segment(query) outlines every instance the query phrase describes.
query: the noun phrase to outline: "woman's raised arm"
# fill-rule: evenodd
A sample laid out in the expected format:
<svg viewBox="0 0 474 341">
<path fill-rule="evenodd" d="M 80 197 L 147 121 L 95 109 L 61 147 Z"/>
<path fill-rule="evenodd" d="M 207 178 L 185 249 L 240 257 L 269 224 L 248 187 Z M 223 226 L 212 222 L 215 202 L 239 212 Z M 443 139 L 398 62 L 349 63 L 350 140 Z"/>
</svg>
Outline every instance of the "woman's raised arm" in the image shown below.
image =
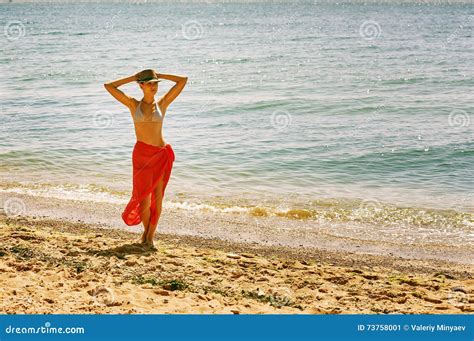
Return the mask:
<svg viewBox="0 0 474 341">
<path fill-rule="evenodd" d="M 132 108 L 133 98 L 125 93 L 118 89 L 119 86 L 135 81 L 137 81 L 137 74 L 130 76 L 113 81 L 104 83 L 104 86 L 107 91 L 115 98 L 120 102 L 127 106 L 127 107 L 131 109 Z"/>
<path fill-rule="evenodd" d="M 165 79 L 170 80 L 176 82 L 176 83 L 162 98 L 162 107 L 163 107 L 165 111 L 167 108 L 181 92 L 186 84 L 188 77 L 168 74 L 157 73 L 159 78 L 161 79 Z"/>
</svg>

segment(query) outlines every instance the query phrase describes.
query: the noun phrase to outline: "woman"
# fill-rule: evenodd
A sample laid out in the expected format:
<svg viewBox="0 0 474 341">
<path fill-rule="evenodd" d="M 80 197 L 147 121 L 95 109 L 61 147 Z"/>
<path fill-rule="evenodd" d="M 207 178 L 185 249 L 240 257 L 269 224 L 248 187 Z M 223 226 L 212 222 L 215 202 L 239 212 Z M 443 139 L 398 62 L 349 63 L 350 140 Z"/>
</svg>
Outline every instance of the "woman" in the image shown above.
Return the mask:
<svg viewBox="0 0 474 341">
<path fill-rule="evenodd" d="M 129 108 L 134 124 L 137 141 L 132 152 L 133 176 L 133 192 L 130 200 L 122 214 L 122 218 L 127 225 L 137 225 L 143 222 L 144 230 L 139 242 L 152 247 L 155 230 L 162 210 L 162 202 L 164 194 L 170 175 L 175 156 L 171 145 L 164 141 L 162 132 L 163 122 L 168 107 L 181 92 L 187 81 L 187 77 L 167 74 L 159 74 L 152 69 L 146 69 L 134 75 L 103 84 L 107 91 L 120 102 Z M 143 92 L 143 98 L 139 101 L 122 92 L 117 87 L 136 80 Z M 177 82 L 172 88 L 156 102 L 154 97 L 158 90 L 158 82 L 165 79 Z"/>
</svg>

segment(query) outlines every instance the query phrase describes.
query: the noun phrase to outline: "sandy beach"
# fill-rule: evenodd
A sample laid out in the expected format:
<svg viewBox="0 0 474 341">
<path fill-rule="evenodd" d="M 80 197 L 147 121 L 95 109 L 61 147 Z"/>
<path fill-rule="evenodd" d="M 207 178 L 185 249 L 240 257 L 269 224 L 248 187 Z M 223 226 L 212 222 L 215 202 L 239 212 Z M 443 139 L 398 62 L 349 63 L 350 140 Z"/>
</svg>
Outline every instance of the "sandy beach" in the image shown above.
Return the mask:
<svg viewBox="0 0 474 341">
<path fill-rule="evenodd" d="M 467 314 L 473 312 L 474 266 L 467 264 L 460 264 L 437 260 L 412 260 L 399 257 L 367 255 L 314 249 L 266 246 L 250 243 L 234 243 L 217 239 L 157 233 L 154 250 L 133 243 L 140 235 L 126 231 L 100 228 L 92 224 L 42 218 L 0 215 L 0 312 L 10 314 L 92 313 L 145 314 L 350 314 Z"/>
</svg>

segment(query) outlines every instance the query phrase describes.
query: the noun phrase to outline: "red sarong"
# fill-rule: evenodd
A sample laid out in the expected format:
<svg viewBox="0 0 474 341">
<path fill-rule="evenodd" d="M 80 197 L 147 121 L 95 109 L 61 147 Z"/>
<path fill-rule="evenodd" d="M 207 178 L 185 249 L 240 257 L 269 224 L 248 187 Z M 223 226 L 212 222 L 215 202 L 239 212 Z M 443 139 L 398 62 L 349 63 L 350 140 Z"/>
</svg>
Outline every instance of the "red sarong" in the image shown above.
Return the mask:
<svg viewBox="0 0 474 341">
<path fill-rule="evenodd" d="M 132 153 L 133 175 L 133 189 L 131 198 L 122 214 L 122 218 L 125 223 L 130 226 L 140 224 L 142 220 L 140 216 L 140 204 L 151 192 L 150 220 L 150 224 L 156 224 L 158 219 L 156 208 L 155 190 L 161 177 L 164 173 L 162 195 L 164 196 L 165 190 L 170 177 L 175 155 L 171 145 L 167 144 L 163 147 L 154 146 L 137 140 Z"/>
</svg>

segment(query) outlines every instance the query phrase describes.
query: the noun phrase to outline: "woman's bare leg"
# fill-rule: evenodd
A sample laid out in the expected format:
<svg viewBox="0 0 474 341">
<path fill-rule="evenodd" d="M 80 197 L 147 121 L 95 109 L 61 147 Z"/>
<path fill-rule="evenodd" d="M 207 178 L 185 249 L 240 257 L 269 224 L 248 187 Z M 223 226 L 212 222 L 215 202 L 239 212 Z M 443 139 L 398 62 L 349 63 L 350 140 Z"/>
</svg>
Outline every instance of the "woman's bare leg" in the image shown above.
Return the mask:
<svg viewBox="0 0 474 341">
<path fill-rule="evenodd" d="M 140 212 L 140 216 L 144 227 L 144 231 L 140 239 L 141 244 L 146 242 L 146 238 L 148 231 L 150 219 L 150 211 L 151 199 L 151 195 L 148 195 L 147 198 L 142 201 L 140 207 L 141 208 Z"/>
<path fill-rule="evenodd" d="M 154 191 L 155 195 L 157 220 L 156 224 L 149 224 L 146 236 L 146 243 L 152 246 L 153 246 L 153 240 L 156 228 L 161 215 L 162 209 L 162 205 L 163 197 L 162 192 L 164 183 L 163 182 L 163 176 L 158 182 L 158 184 L 155 189 Z"/>
</svg>

